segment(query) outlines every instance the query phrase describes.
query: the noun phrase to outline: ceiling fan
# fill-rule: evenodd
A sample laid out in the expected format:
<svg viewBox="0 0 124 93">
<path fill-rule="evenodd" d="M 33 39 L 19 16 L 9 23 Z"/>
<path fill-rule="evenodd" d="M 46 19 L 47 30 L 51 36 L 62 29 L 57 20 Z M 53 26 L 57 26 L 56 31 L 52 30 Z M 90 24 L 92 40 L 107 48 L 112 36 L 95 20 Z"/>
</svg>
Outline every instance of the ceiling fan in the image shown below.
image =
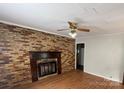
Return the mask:
<svg viewBox="0 0 124 93">
<path fill-rule="evenodd" d="M 79 24 L 75 22 L 68 21 L 69 28 L 67 29 L 59 29 L 56 31 L 62 31 L 69 30 L 70 31 L 69 34 L 72 38 L 75 38 L 77 34 L 76 32 L 79 31 L 86 32 L 90 32 L 90 30 L 85 28 L 81 28 L 77 25 Z"/>
</svg>

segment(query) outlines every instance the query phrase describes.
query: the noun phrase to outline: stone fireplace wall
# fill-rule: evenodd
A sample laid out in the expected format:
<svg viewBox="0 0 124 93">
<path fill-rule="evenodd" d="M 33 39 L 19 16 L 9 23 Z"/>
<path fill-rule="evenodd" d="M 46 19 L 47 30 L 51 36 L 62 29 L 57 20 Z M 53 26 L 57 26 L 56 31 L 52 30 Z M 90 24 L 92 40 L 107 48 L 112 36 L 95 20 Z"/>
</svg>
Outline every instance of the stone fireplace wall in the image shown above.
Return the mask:
<svg viewBox="0 0 124 93">
<path fill-rule="evenodd" d="M 72 69 L 74 69 L 75 56 L 74 53 L 75 55 L 74 49 L 75 51 L 75 40 L 70 38 L 65 37 L 52 34 L 50 34 L 38 31 L 20 27 L 6 24 L 2 23 L 0 23 L 0 88 L 13 88 L 19 85 L 20 85 L 32 82 L 31 81 L 31 72 L 29 56 L 29 51 L 61 51 L 62 53 L 61 57 L 62 65 L 62 72 L 68 71 Z"/>
</svg>

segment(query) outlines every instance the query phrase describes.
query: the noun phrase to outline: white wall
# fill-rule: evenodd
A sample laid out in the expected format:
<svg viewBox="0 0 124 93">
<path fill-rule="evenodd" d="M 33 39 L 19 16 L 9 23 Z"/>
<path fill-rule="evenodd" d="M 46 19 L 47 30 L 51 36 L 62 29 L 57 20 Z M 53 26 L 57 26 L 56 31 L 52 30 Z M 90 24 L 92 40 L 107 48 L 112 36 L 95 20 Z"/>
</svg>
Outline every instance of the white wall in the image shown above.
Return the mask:
<svg viewBox="0 0 124 93">
<path fill-rule="evenodd" d="M 124 69 L 124 33 L 122 34 L 116 34 L 97 36 L 90 37 L 84 38 L 78 38 L 76 41 L 76 43 L 85 43 L 85 47 L 84 60 L 84 71 L 89 73 L 104 77 L 105 78 L 106 78 L 117 81 L 122 82 L 122 80 Z"/>
</svg>

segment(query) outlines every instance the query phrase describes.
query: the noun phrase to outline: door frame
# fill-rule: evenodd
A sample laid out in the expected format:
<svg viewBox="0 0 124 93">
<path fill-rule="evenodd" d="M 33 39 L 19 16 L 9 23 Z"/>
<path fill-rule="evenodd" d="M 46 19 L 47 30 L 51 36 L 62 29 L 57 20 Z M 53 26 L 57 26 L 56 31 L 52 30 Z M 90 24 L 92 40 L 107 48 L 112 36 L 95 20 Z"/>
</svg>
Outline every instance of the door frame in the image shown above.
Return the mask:
<svg viewBox="0 0 124 93">
<path fill-rule="evenodd" d="M 78 64 L 77 66 L 78 62 L 78 45 L 83 48 L 85 49 L 85 43 L 77 43 L 76 46 L 76 69 L 78 69 Z M 83 66 L 82 71 L 84 71 L 84 63 Z"/>
</svg>

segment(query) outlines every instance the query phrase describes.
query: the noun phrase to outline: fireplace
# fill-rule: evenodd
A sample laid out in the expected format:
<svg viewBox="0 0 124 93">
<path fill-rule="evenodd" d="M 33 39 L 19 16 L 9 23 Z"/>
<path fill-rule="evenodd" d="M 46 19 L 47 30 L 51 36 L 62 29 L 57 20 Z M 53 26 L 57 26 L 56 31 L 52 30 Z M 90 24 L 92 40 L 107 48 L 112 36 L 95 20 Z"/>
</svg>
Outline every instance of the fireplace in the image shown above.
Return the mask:
<svg viewBox="0 0 124 93">
<path fill-rule="evenodd" d="M 44 51 L 40 51 L 42 52 L 38 51 L 39 52 L 34 51 L 31 51 L 29 52 L 30 56 L 30 60 L 31 70 L 32 78 L 32 82 L 36 81 L 40 78 L 44 76 L 56 73 L 61 74 L 61 52 L 58 52 L 54 51 L 56 52 Z"/>
</svg>

